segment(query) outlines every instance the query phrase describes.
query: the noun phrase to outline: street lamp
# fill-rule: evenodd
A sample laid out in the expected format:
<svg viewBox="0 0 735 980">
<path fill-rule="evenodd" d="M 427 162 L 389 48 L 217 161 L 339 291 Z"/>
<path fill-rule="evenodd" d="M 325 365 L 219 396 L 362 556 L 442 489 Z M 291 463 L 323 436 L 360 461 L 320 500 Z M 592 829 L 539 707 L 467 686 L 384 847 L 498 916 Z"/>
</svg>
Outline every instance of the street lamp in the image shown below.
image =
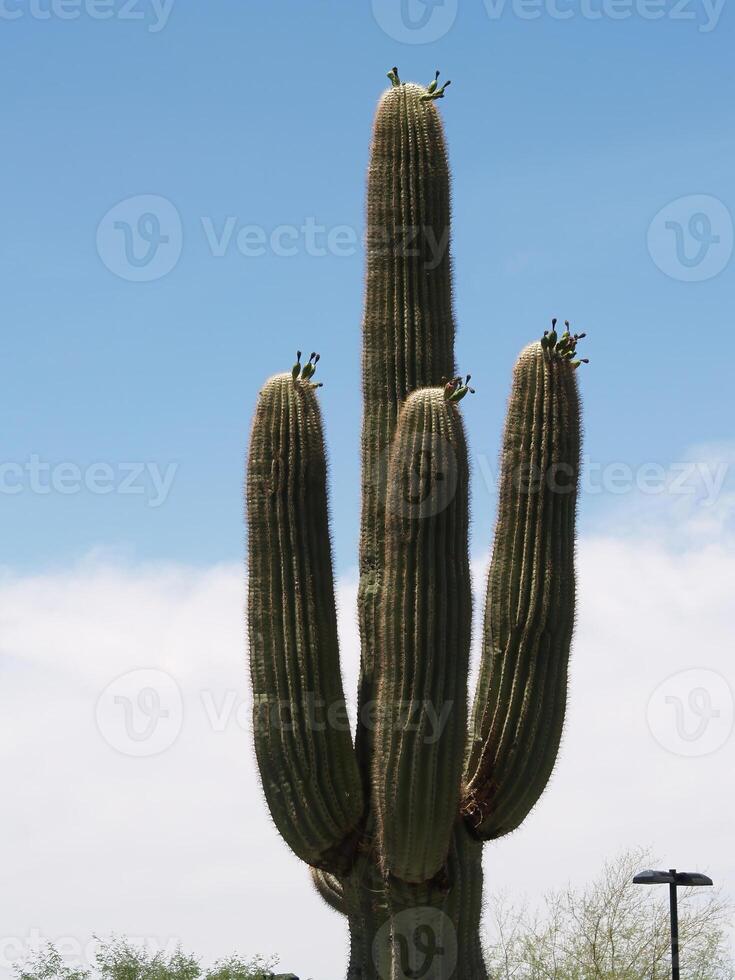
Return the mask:
<svg viewBox="0 0 735 980">
<path fill-rule="evenodd" d="M 680 886 L 688 887 L 701 886 L 712 886 L 714 881 L 702 873 L 677 872 L 675 868 L 668 871 L 645 870 L 633 877 L 633 883 L 646 885 L 669 884 L 671 931 L 671 938 L 672 980 L 680 980 L 679 957 L 678 911 L 677 889 Z"/>
</svg>

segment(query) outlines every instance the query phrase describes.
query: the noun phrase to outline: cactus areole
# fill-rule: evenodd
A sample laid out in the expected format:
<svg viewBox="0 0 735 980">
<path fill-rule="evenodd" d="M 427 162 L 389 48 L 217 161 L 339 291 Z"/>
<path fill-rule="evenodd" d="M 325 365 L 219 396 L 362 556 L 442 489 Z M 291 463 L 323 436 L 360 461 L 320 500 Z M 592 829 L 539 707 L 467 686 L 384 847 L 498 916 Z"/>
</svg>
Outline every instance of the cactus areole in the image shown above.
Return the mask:
<svg viewBox="0 0 735 980">
<path fill-rule="evenodd" d="M 362 507 L 358 606 L 361 658 L 356 737 L 350 733 L 341 678 L 327 496 L 327 464 L 314 373 L 318 355 L 267 381 L 258 398 L 251 436 L 246 482 L 249 559 L 248 619 L 256 752 L 268 807 L 283 839 L 308 866 L 319 895 L 347 920 L 351 940 L 348 980 L 487 980 L 480 942 L 483 843 L 517 829 L 542 795 L 555 763 L 563 725 L 575 598 L 574 544 L 580 444 L 576 345 L 582 336 L 553 328 L 523 350 L 515 367 L 502 445 L 499 508 L 486 593 L 480 672 L 472 709 L 468 711 L 468 667 L 473 609 L 468 551 L 468 454 L 461 414 L 471 378 L 456 375 L 449 244 L 450 194 L 447 156 L 436 96 L 444 90 L 402 82 L 394 68 L 375 117 L 367 193 L 367 265 L 363 336 Z"/>
</svg>

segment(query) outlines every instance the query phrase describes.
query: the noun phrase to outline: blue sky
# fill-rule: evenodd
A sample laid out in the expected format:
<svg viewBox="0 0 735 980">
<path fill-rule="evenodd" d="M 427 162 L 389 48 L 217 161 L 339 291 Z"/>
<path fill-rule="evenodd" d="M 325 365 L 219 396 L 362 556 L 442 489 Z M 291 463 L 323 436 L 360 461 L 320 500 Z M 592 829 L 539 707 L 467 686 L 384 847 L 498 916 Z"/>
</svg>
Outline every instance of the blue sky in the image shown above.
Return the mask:
<svg viewBox="0 0 735 980">
<path fill-rule="evenodd" d="M 66 0 L 68 21 L 49 0 L 5 0 L 0 15 L 0 69 L 4 94 L 1 257 L 4 382 L 1 397 L 5 460 L 26 467 L 32 456 L 53 469 L 68 462 L 86 478 L 93 462 L 114 468 L 112 493 L 33 491 L 28 474 L 6 477 L 20 491 L 2 494 L 3 561 L 22 569 L 57 567 L 101 546 L 140 560 L 172 560 L 201 564 L 242 558 L 241 475 L 251 410 L 262 379 L 291 365 L 295 347 L 322 351 L 323 401 L 334 483 L 332 506 L 338 568 L 347 571 L 355 562 L 358 514 L 359 360 L 364 179 L 373 109 L 393 62 L 404 78 L 427 81 L 437 66 L 454 82 L 442 104 L 453 170 L 455 280 L 459 367 L 474 374 L 478 393 L 465 410 L 473 450 L 494 465 L 513 357 L 556 314 L 589 331 L 590 368 L 584 372 L 586 450 L 599 464 L 677 461 L 690 445 L 729 437 L 734 405 L 729 356 L 734 268 L 726 241 L 710 247 L 719 274 L 698 283 L 678 279 L 673 230 L 663 232 L 664 273 L 646 248 L 649 223 L 664 205 L 701 194 L 720 202 L 712 235 L 735 209 L 732 48 L 735 35 L 731 10 L 665 3 L 663 19 L 647 20 L 642 0 L 615 9 L 590 0 L 524 8 L 465 0 L 427 13 L 454 22 L 436 41 L 421 44 L 422 31 L 398 30 L 397 2 L 238 2 L 110 5 L 111 20 L 96 19 L 91 0 Z M 151 282 L 130 282 L 105 266 L 99 250 L 119 248 L 123 232 L 109 229 L 99 249 L 96 230 L 113 205 L 145 194 L 167 199 L 181 218 L 182 250 L 172 272 Z M 352 228 L 353 246 L 314 255 L 299 233 L 294 255 L 244 256 L 235 243 L 242 226 L 303 228 L 306 220 L 326 229 Z M 143 477 L 129 477 L 144 493 L 121 493 L 124 464 L 146 464 L 174 476 L 163 503 Z M 494 502 L 479 476 L 474 485 L 474 549 L 481 553 L 490 537 Z M 590 529 L 606 514 L 607 496 L 584 499 L 581 527 Z M 233 234 L 220 256 L 212 246 L 229 220 Z M 686 200 L 675 216 L 683 228 L 688 214 Z"/>
<path fill-rule="evenodd" d="M 473 453 L 473 570 L 476 588 L 482 583 L 494 516 L 491 484 L 514 356 L 558 315 L 587 331 L 590 365 L 581 372 L 587 453 L 580 510 L 580 598 L 565 739 L 551 786 L 523 829 L 486 850 L 487 894 L 533 900 L 569 878 L 582 885 L 619 849 L 649 844 L 662 860 L 709 872 L 732 893 L 732 781 L 721 777 L 735 766 L 732 582 L 735 578 L 732 330 L 735 98 L 733 10 L 719 0 L 442 0 L 380 0 L 0 0 L 2 354 L 0 486 L 0 757 L 11 804 L 0 811 L 4 869 L 15 886 L 0 896 L 0 980 L 40 937 L 63 942 L 80 959 L 92 934 L 124 933 L 155 945 L 182 942 L 211 960 L 230 951 L 281 953 L 283 967 L 322 980 L 344 976 L 344 935 L 269 822 L 253 762 L 244 656 L 242 475 L 252 408 L 263 379 L 292 365 L 296 348 L 321 350 L 319 377 L 331 460 L 333 524 L 345 688 L 351 700 L 360 655 L 354 613 L 359 494 L 360 348 L 364 182 L 374 106 L 395 63 L 404 79 L 428 82 L 437 66 L 453 83 L 441 105 L 452 163 L 458 368 L 472 373 L 478 394 L 462 403 Z M 153 686 L 167 722 L 142 744 L 123 724 L 119 708 Z M 703 690 L 714 713 L 700 718 Z"/>
</svg>

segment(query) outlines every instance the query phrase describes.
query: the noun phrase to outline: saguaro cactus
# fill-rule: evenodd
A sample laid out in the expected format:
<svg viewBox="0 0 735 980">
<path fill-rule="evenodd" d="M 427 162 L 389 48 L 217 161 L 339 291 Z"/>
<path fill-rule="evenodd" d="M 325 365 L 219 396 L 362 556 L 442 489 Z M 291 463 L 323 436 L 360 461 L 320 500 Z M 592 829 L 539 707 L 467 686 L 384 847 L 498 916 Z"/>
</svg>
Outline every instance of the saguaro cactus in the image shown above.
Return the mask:
<svg viewBox="0 0 735 980">
<path fill-rule="evenodd" d="M 516 829 L 541 796 L 555 762 L 565 711 L 568 660 L 574 617 L 574 531 L 580 448 L 579 406 L 575 373 L 577 336 L 553 328 L 523 350 L 515 369 L 502 450 L 499 512 L 487 589 L 480 675 L 469 728 L 466 693 L 472 612 L 468 549 L 468 459 L 459 403 L 472 388 L 455 374 L 449 243 L 450 201 L 447 155 L 436 103 L 447 86 L 403 84 L 393 68 L 390 89 L 380 98 L 374 128 L 368 183 L 367 282 L 363 331 L 362 512 L 358 609 L 362 651 L 356 738 L 351 737 L 340 676 L 322 423 L 313 379 L 317 356 L 268 381 L 260 393 L 252 431 L 246 485 L 249 538 L 249 644 L 255 703 L 255 740 L 266 798 L 277 828 L 296 854 L 309 864 L 317 891 L 331 907 L 347 917 L 351 941 L 349 980 L 486 979 L 479 937 L 482 890 L 481 844 Z"/>
</svg>

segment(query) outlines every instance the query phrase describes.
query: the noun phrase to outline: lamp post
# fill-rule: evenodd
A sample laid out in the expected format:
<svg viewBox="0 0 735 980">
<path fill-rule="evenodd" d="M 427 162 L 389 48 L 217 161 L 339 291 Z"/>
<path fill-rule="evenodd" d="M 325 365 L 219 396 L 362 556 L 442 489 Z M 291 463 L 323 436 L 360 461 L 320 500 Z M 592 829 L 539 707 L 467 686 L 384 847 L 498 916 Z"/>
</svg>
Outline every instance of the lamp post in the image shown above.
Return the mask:
<svg viewBox="0 0 735 980">
<path fill-rule="evenodd" d="M 703 874 L 697 873 L 678 872 L 674 868 L 667 871 L 644 870 L 633 878 L 633 883 L 646 885 L 661 884 L 668 884 L 670 901 L 672 980 L 680 980 L 679 957 L 678 908 L 677 887 L 713 886 L 713 880 Z"/>
</svg>

